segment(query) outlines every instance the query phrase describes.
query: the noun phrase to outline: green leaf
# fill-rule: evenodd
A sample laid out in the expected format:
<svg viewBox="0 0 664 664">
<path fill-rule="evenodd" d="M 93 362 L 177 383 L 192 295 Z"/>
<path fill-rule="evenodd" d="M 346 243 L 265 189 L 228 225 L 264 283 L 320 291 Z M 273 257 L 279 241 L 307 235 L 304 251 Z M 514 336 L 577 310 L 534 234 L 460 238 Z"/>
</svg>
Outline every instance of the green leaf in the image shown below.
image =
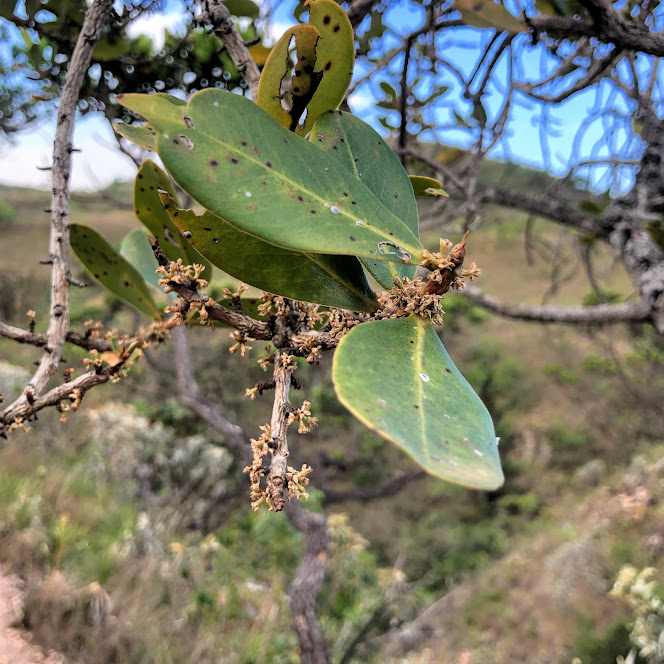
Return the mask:
<svg viewBox="0 0 664 664">
<path fill-rule="evenodd" d="M 303 127 L 298 129 L 298 133 L 302 135 L 308 134 L 315 122 L 323 113 L 337 108 L 342 101 L 350 84 L 353 75 L 355 47 L 352 26 L 344 10 L 333 0 L 311 0 L 308 4 L 310 12 L 309 23 L 317 28 L 320 38 L 316 46 L 316 59 L 315 72 L 323 77 L 307 107 L 307 117 Z"/>
<path fill-rule="evenodd" d="M 113 125 L 114 130 L 123 137 L 145 149 L 152 151 L 156 151 L 157 147 L 156 142 L 156 133 L 152 127 L 147 123 L 140 126 L 130 125 L 118 122 Z"/>
<path fill-rule="evenodd" d="M 138 272 L 145 281 L 163 293 L 163 288 L 157 283 L 162 277 L 156 271 L 159 266 L 149 242 L 147 233 L 142 229 L 136 229 L 125 236 L 120 248 L 120 255 L 126 259 Z"/>
<path fill-rule="evenodd" d="M 470 126 L 464 117 L 459 113 L 455 110 L 453 110 L 453 114 L 456 122 L 457 124 L 467 128 L 471 127 Z"/>
<path fill-rule="evenodd" d="M 240 17 L 248 17 L 254 19 L 258 18 L 260 15 L 260 7 L 255 3 L 250 0 L 224 0 L 224 3 L 232 15 Z"/>
<path fill-rule="evenodd" d="M 177 107 L 155 95 L 131 95 L 117 96 L 122 104 L 146 118 L 158 133 L 158 152 L 167 169 L 179 185 L 203 206 L 235 227 L 281 247 L 314 253 L 355 255 L 414 264 L 421 262 L 422 247 L 415 234 L 358 180 L 348 177 L 348 170 L 334 158 L 326 156 L 312 144 L 288 131 L 250 100 L 224 90 L 206 89 L 193 95 L 186 107 Z"/>
<path fill-rule="evenodd" d="M 134 206 L 137 217 L 157 240 L 163 252 L 169 260 L 174 261 L 181 259 L 186 266 L 195 263 L 204 265 L 206 269 L 200 276 L 210 281 L 212 272 L 211 265 L 182 235 L 163 206 L 159 195 L 159 191 L 165 191 L 175 200 L 175 194 L 171 182 L 165 173 L 152 160 L 145 160 L 138 172 L 135 180 L 134 193 Z"/>
<path fill-rule="evenodd" d="M 423 176 L 418 176 L 410 175 L 409 177 L 414 193 L 415 197 L 437 197 L 441 196 L 448 197 L 448 195 L 442 188 L 442 183 L 436 179 Z"/>
<path fill-rule="evenodd" d="M 156 319 L 161 318 L 161 313 L 155 304 L 150 293 L 147 285 L 137 270 L 130 264 L 94 229 L 80 224 L 71 224 L 70 229 L 71 247 L 75 254 L 96 280 L 113 293 L 149 317 Z"/>
<path fill-rule="evenodd" d="M 298 25 L 287 30 L 270 52 L 260 78 L 256 101 L 257 105 L 267 112 L 285 128 L 294 131 L 300 118 L 312 96 L 313 68 L 316 61 L 316 44 L 320 35 L 315 27 L 308 25 Z M 292 106 L 288 111 L 282 105 L 282 82 L 291 67 L 291 59 L 289 54 L 290 44 L 294 37 L 296 46 L 297 60 L 291 88 Z"/>
<path fill-rule="evenodd" d="M 387 96 L 393 101 L 397 99 L 398 97 L 396 90 L 386 81 L 380 82 L 380 87 Z"/>
<path fill-rule="evenodd" d="M 497 3 L 492 0 L 456 0 L 456 8 L 460 12 L 465 23 L 468 25 L 480 28 L 494 28 L 501 31 L 520 32 L 524 32 L 528 30 L 527 24 L 521 22 L 506 9 L 503 4 Z"/>
<path fill-rule="evenodd" d="M 128 53 L 131 47 L 131 43 L 128 39 L 115 35 L 110 36 L 99 40 L 95 46 L 92 55 L 92 60 L 103 61 L 108 61 L 115 60 Z"/>
<path fill-rule="evenodd" d="M 494 490 L 501 486 L 504 480 L 500 464 L 494 427 L 487 409 L 453 363 L 430 323 L 414 316 L 408 318 L 388 319 L 360 324 L 351 330 L 341 341 L 334 357 L 333 378 L 337 394 L 342 403 L 361 421 L 375 432 L 398 445 L 429 473 L 448 481 L 472 488 Z"/>
<path fill-rule="evenodd" d="M 325 113 L 316 123 L 311 133 L 310 139 L 314 144 L 340 161 L 353 176 L 358 179 L 396 216 L 418 237 L 419 231 L 417 206 L 408 176 L 399 159 L 376 131 L 369 125 L 353 115 L 339 111 Z M 372 259 L 362 259 L 364 265 L 374 277 L 384 288 L 392 289 L 394 277 L 414 279 L 416 270 L 414 266 L 389 263 Z"/>
<path fill-rule="evenodd" d="M 584 211 L 593 214 L 601 214 L 604 210 L 605 205 L 601 203 L 588 199 L 586 199 L 579 202 L 579 208 Z"/>
<path fill-rule="evenodd" d="M 367 282 L 359 261 L 354 257 L 302 253 L 280 248 L 241 231 L 209 212 L 199 215 L 190 210 L 179 210 L 174 205 L 173 199 L 162 193 L 161 198 L 174 223 L 183 231 L 191 232 L 193 246 L 216 266 L 241 281 L 271 293 L 294 299 L 347 309 L 369 312 L 377 310 L 375 295 Z"/>
</svg>

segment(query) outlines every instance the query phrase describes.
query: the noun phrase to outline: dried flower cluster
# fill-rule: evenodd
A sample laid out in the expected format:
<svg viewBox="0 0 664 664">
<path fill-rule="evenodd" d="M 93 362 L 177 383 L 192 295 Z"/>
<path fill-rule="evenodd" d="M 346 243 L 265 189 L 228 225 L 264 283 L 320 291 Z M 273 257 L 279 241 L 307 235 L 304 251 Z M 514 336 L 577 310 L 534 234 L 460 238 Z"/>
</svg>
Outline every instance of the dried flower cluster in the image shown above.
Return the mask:
<svg viewBox="0 0 664 664">
<path fill-rule="evenodd" d="M 297 421 L 298 423 L 298 433 L 300 434 L 307 433 L 318 424 L 318 419 L 312 416 L 310 410 L 312 404 L 308 401 L 304 401 L 301 407 L 297 409 L 294 409 L 289 413 L 288 420 L 289 425 Z"/>
<path fill-rule="evenodd" d="M 382 293 L 379 299 L 382 307 L 375 315 L 375 319 L 396 318 L 405 317 L 415 314 L 425 319 L 431 320 L 433 324 L 439 325 L 443 323 L 444 312 L 441 305 L 442 295 L 426 293 L 424 289 L 426 282 L 420 276 L 411 281 L 406 276 L 402 281 L 395 277 L 395 286 L 391 291 Z"/>
</svg>

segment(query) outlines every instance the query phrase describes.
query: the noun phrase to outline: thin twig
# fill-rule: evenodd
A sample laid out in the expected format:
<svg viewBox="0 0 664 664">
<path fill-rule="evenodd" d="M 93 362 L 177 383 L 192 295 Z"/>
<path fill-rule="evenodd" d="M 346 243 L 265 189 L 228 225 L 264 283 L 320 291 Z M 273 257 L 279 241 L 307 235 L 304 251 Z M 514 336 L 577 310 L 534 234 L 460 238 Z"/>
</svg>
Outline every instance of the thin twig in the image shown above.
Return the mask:
<svg viewBox="0 0 664 664">
<path fill-rule="evenodd" d="M 476 287 L 467 285 L 461 292 L 474 303 L 492 312 L 505 317 L 526 321 L 545 323 L 562 323 L 579 325 L 600 324 L 604 325 L 628 322 L 647 322 L 651 320 L 651 310 L 645 303 L 641 302 L 614 304 L 605 304 L 585 307 L 579 306 L 568 306 L 546 305 L 533 306 L 516 304 L 505 302 L 482 291 Z"/>
</svg>

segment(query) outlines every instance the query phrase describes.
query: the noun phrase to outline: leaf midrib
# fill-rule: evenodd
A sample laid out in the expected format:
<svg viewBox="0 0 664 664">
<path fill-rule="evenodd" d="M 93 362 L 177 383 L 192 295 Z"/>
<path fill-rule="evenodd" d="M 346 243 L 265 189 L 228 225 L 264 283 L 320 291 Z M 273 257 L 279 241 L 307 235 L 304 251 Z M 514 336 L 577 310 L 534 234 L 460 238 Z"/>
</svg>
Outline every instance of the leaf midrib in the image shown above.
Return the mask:
<svg viewBox="0 0 664 664">
<path fill-rule="evenodd" d="M 418 318 L 416 319 L 417 333 L 415 363 L 416 370 L 414 376 L 416 383 L 416 391 L 418 398 L 418 409 L 420 429 L 420 437 L 426 457 L 430 454 L 429 445 L 425 434 L 424 401 L 423 396 L 424 394 L 423 381 L 420 375 L 423 371 L 422 361 L 424 340 L 424 324 L 422 320 Z"/>
<path fill-rule="evenodd" d="M 290 185 L 299 192 L 307 194 L 322 204 L 327 202 L 322 197 L 285 176 L 277 170 L 267 167 L 263 162 L 240 150 L 236 146 L 229 144 L 206 132 L 202 129 L 196 129 L 192 131 L 199 132 L 222 147 L 229 149 L 234 155 L 238 155 L 249 162 L 260 166 L 265 172 Z M 373 225 L 368 230 L 373 234 L 391 243 L 396 244 L 411 255 L 411 260 L 416 256 L 421 253 L 420 249 L 398 241 L 396 237 L 382 231 L 377 227 Z M 342 208 L 339 212 L 350 221 L 359 215 L 352 215 Z M 411 233 L 410 229 L 389 210 L 384 209 L 400 223 L 407 232 Z M 374 197 L 381 206 L 385 207 L 365 185 L 359 180 L 360 184 Z M 158 137 L 158 149 L 164 135 L 163 131 Z M 190 138 L 185 125 L 180 131 Z M 166 122 L 174 122 L 166 116 L 163 116 Z M 237 228 L 239 227 L 228 220 L 229 224 Z M 263 239 L 254 233 L 249 233 Z M 400 261 L 391 261 L 386 261 L 398 263 Z M 247 233 L 245 229 L 240 229 Z"/>
</svg>

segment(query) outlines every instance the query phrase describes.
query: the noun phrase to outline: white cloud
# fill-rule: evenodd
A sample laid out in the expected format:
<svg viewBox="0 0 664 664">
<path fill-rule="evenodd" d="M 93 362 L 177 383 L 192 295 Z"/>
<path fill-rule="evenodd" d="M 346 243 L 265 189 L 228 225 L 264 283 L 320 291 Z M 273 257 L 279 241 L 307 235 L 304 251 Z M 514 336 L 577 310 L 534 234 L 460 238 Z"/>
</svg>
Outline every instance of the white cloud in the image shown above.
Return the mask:
<svg viewBox="0 0 664 664">
<path fill-rule="evenodd" d="M 163 14 L 154 14 L 143 16 L 132 22 L 126 31 L 130 37 L 134 38 L 142 34 L 149 36 L 152 40 L 157 51 L 163 47 L 165 39 L 164 34 L 165 30 L 181 35 L 185 34 L 185 26 L 188 14 L 182 11 L 175 11 Z"/>
<path fill-rule="evenodd" d="M 135 167 L 132 161 L 118 150 L 108 122 L 100 116 L 90 116 L 77 122 L 75 130 L 74 146 L 82 151 L 72 154 L 72 175 L 70 181 L 72 189 L 81 190 L 96 190 L 109 184 L 116 179 L 130 180 L 135 174 Z M 50 171 L 40 171 L 37 167 L 45 167 L 51 164 L 52 158 L 55 116 L 50 116 L 46 121 L 14 136 L 15 144 L 0 144 L 0 184 L 49 189 L 51 185 L 50 180 Z"/>
</svg>

